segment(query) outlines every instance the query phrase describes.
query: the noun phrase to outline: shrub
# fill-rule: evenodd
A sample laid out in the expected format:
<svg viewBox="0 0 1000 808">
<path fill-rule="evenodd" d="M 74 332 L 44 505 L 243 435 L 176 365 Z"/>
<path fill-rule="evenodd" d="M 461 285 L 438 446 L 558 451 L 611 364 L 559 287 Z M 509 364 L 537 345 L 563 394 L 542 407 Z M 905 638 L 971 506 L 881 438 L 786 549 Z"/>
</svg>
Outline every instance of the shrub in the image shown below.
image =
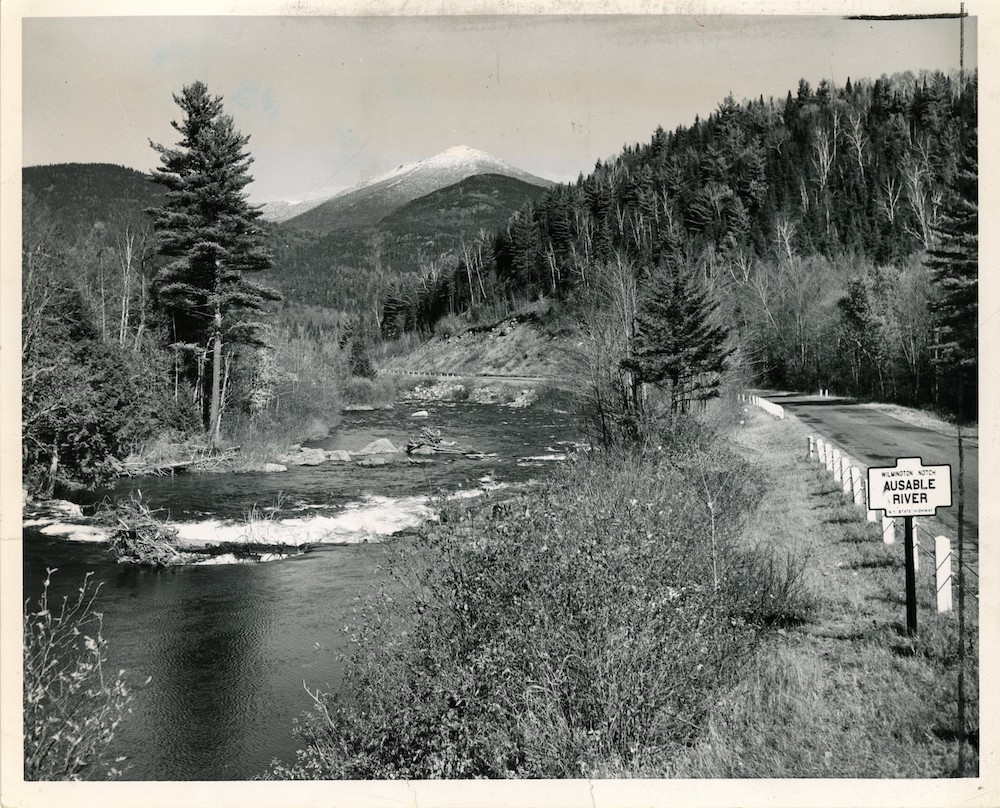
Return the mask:
<svg viewBox="0 0 1000 808">
<path fill-rule="evenodd" d="M 107 750 L 121 721 L 129 710 L 132 694 L 126 687 L 123 670 L 112 676 L 103 669 L 106 658 L 106 642 L 102 634 L 102 615 L 92 609 L 100 586 L 94 587 L 88 573 L 75 601 L 65 597 L 59 607 L 49 602 L 49 588 L 53 569 L 48 569 L 37 611 L 29 612 L 26 603 L 23 621 L 24 670 L 24 776 L 26 780 L 79 780 L 85 777 L 115 777 L 121 772 L 114 766 L 124 759 L 108 760 Z"/>
<path fill-rule="evenodd" d="M 462 334 L 466 330 L 467 325 L 461 318 L 454 314 L 449 314 L 437 321 L 434 325 L 434 331 L 435 335 L 443 338 L 448 338 Z"/>
<path fill-rule="evenodd" d="M 382 408 L 391 406 L 394 402 L 396 391 L 395 385 L 391 379 L 384 377 L 374 379 L 355 377 L 344 382 L 341 392 L 343 403 L 348 406 L 370 406 L 374 408 Z"/>
<path fill-rule="evenodd" d="M 420 544 L 396 546 L 395 587 L 367 603 L 353 630 L 357 645 L 339 698 L 315 693 L 316 708 L 298 727 L 304 746 L 295 765 L 275 767 L 275 776 L 296 778 L 581 777 L 608 766 L 663 760 L 694 737 L 717 688 L 725 685 L 769 623 L 803 608 L 796 600 L 795 565 L 769 564 L 738 546 L 739 532 L 761 493 L 746 464 L 729 453 L 714 449 L 684 468 L 657 452 L 608 453 L 570 462 L 541 488 L 477 510 L 445 506 L 438 525 Z"/>
</svg>

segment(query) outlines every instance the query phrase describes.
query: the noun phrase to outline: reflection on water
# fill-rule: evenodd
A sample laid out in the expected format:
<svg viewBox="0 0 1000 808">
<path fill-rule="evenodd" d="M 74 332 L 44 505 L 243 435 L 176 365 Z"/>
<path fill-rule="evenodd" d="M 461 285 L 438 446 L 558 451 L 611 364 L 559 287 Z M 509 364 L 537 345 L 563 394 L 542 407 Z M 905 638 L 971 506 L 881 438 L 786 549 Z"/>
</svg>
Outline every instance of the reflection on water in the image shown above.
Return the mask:
<svg viewBox="0 0 1000 808">
<path fill-rule="evenodd" d="M 88 570 L 103 584 L 99 599 L 111 669 L 125 668 L 134 687 L 152 675 L 150 685 L 137 688 L 132 714 L 120 727 L 113 752 L 130 758 L 125 779 L 246 779 L 264 773 L 274 759 L 292 762 L 296 746 L 291 721 L 312 705 L 303 685 L 329 690 L 339 686 L 346 636 L 344 628 L 357 595 L 368 591 L 382 579 L 383 545 L 326 546 L 307 554 L 268 564 L 195 567 L 153 573 L 110 563 L 101 545 L 69 542 L 41 535 L 35 528 L 24 528 L 24 598 L 37 599 L 47 567 L 54 567 L 53 596 L 74 595 Z M 474 488 L 485 473 L 506 481 L 543 473 L 545 463 L 518 466 L 518 457 L 545 455 L 550 447 L 574 437 L 569 427 L 541 410 L 512 411 L 486 406 L 432 407 L 434 417 L 420 424 L 441 427 L 446 438 L 501 455 L 493 461 L 437 461 L 431 465 L 364 468 L 328 465 L 295 469 L 283 474 L 225 475 L 182 475 L 137 481 L 146 499 L 170 510 L 172 518 L 190 521 L 237 518 L 252 504 L 272 501 L 282 492 L 295 506 L 333 515 L 366 496 L 403 497 L 445 489 Z M 405 412 L 357 413 L 322 446 L 356 450 L 377 437 L 387 437 L 399 446 L 418 431 Z M 113 494 L 128 495 L 124 487 Z"/>
</svg>

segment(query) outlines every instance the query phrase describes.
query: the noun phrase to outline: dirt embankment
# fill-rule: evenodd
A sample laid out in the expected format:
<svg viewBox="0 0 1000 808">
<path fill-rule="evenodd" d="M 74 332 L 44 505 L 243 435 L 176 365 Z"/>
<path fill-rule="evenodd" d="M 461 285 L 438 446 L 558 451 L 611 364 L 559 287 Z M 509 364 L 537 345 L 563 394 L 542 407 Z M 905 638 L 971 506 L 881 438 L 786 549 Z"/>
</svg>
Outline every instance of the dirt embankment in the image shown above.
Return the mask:
<svg viewBox="0 0 1000 808">
<path fill-rule="evenodd" d="M 559 377 L 564 375 L 564 358 L 571 345 L 567 339 L 547 334 L 536 325 L 509 320 L 488 330 L 478 331 L 469 330 L 453 336 L 436 336 L 406 355 L 392 357 L 379 363 L 379 369 L 390 373 L 403 371 L 471 376 L 491 375 L 521 377 Z"/>
</svg>

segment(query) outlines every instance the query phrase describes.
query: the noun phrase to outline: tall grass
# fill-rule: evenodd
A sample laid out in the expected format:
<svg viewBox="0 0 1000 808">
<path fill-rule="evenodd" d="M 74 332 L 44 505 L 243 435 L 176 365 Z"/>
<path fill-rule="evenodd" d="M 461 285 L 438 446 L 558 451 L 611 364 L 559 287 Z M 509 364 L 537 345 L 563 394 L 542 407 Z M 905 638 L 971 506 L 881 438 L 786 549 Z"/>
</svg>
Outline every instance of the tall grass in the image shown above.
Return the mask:
<svg viewBox="0 0 1000 808">
<path fill-rule="evenodd" d="M 369 407 L 378 409 L 390 407 L 394 404 L 396 396 L 396 385 L 394 380 L 384 376 L 373 379 L 355 376 L 345 381 L 341 389 L 341 396 L 344 405 L 348 407 Z"/>
<path fill-rule="evenodd" d="M 75 598 L 64 598 L 60 604 L 50 602 L 49 589 L 54 569 L 49 569 L 37 607 L 31 612 L 26 604 L 23 620 L 24 674 L 24 776 L 26 780 L 73 780 L 115 777 L 124 758 L 110 760 L 106 753 L 119 725 L 129 710 L 132 694 L 126 687 L 123 671 L 105 671 L 106 642 L 102 634 L 102 615 L 93 609 L 99 586 L 93 586 L 89 572 Z"/>
<path fill-rule="evenodd" d="M 759 482 L 741 460 L 718 446 L 674 456 L 655 449 L 575 460 L 538 489 L 474 510 L 444 506 L 438 527 L 417 543 L 397 546 L 393 585 L 367 603 L 352 629 L 356 645 L 340 698 L 315 693 L 316 708 L 299 725 L 303 748 L 296 763 L 274 767 L 277 778 L 581 777 L 599 770 L 661 765 L 696 736 L 716 691 L 732 678 L 767 626 L 803 617 L 809 607 L 796 564 L 769 563 L 765 554 L 740 546 L 739 535 L 759 496 Z"/>
</svg>

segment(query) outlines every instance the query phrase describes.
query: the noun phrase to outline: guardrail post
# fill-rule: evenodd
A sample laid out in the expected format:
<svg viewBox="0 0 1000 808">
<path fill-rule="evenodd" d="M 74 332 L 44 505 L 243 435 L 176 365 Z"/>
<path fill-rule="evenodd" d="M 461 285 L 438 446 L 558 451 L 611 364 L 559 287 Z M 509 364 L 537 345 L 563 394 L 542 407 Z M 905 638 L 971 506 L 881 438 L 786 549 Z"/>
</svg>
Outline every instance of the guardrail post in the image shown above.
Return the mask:
<svg viewBox="0 0 1000 808">
<path fill-rule="evenodd" d="M 944 536 L 936 536 L 935 542 L 936 579 L 937 597 L 937 612 L 952 612 L 952 553 L 950 540 Z"/>
<path fill-rule="evenodd" d="M 893 544 L 895 541 L 895 524 L 894 519 L 884 516 L 882 518 L 882 536 L 884 544 Z"/>
<path fill-rule="evenodd" d="M 814 449 L 814 437 L 811 435 L 807 435 L 807 461 L 813 457 Z"/>
<path fill-rule="evenodd" d="M 862 487 L 863 491 L 862 495 L 864 503 L 864 507 L 866 508 L 866 518 L 868 522 L 873 523 L 877 521 L 878 517 L 876 511 L 867 508 L 868 501 L 867 496 L 867 488 L 868 484 L 867 479 L 862 479 Z"/>
<path fill-rule="evenodd" d="M 831 455 L 829 468 L 832 472 L 836 482 L 840 482 L 840 463 L 841 453 L 839 448 L 834 448 Z"/>
<path fill-rule="evenodd" d="M 854 504 L 864 508 L 864 493 L 862 483 L 861 473 L 858 468 L 851 466 L 849 472 L 851 493 Z"/>
<path fill-rule="evenodd" d="M 850 471 L 851 468 L 849 459 L 846 455 L 842 455 L 841 460 L 842 465 L 841 476 L 842 485 L 844 493 L 850 495 L 852 492 L 851 486 Z"/>
</svg>

